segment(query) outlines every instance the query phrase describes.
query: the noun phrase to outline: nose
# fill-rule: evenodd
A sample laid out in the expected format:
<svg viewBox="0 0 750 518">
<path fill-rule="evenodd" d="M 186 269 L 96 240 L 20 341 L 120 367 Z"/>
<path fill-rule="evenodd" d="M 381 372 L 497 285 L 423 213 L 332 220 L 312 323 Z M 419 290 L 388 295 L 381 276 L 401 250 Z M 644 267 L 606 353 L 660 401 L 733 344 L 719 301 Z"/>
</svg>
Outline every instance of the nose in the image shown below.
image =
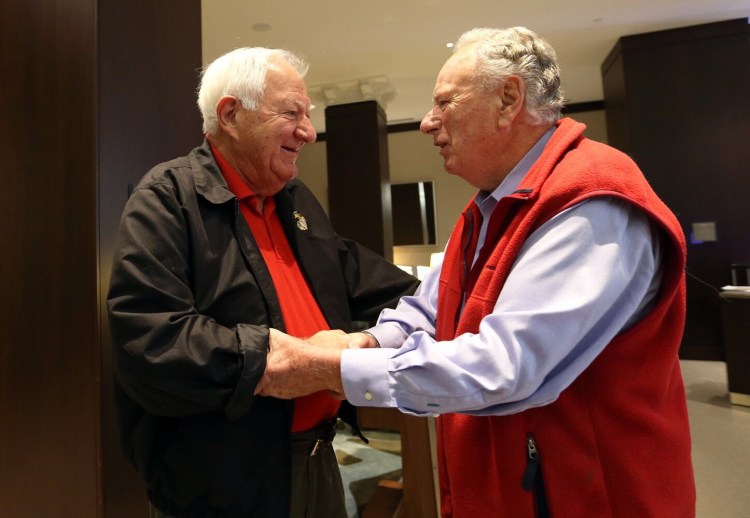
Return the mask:
<svg viewBox="0 0 750 518">
<path fill-rule="evenodd" d="M 304 117 L 300 123 L 297 127 L 296 132 L 297 137 L 301 139 L 306 143 L 314 143 L 317 137 L 317 134 L 309 118 Z"/>
<path fill-rule="evenodd" d="M 434 107 L 428 111 L 423 118 L 420 125 L 420 131 L 427 134 L 440 128 L 441 122 L 439 116 L 435 107 Z"/>
</svg>

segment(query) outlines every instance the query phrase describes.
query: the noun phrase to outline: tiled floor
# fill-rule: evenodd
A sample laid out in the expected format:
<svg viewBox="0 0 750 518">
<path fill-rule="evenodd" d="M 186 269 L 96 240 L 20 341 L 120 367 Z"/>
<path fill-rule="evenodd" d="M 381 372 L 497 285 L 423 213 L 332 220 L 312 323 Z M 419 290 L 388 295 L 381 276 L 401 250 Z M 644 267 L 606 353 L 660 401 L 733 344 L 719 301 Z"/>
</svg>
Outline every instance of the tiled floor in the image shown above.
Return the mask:
<svg viewBox="0 0 750 518">
<path fill-rule="evenodd" d="M 686 388 L 693 443 L 693 459 L 697 490 L 697 518 L 750 518 L 750 408 L 730 404 L 727 390 L 726 367 L 723 362 L 682 361 L 682 365 Z"/>
<path fill-rule="evenodd" d="M 370 442 L 367 446 L 357 438 L 352 436 L 349 430 L 345 430 L 337 434 L 334 442 L 334 446 L 339 463 L 346 493 L 348 517 L 358 517 L 381 479 L 401 480 L 400 437 L 398 433 L 378 431 L 367 431 L 366 436 Z"/>
<path fill-rule="evenodd" d="M 727 390 L 726 368 L 724 362 L 682 361 L 682 368 L 685 381 L 693 442 L 693 458 L 697 490 L 697 518 L 750 518 L 750 408 L 730 405 Z M 379 432 L 371 432 L 367 434 L 375 447 L 364 446 L 345 431 L 338 435 L 334 443 L 341 465 L 342 475 L 347 492 L 347 503 L 350 517 L 358 517 L 357 510 L 374 488 L 380 477 L 396 479 L 400 476 L 400 458 L 397 454 L 398 446 L 398 435 Z"/>
</svg>

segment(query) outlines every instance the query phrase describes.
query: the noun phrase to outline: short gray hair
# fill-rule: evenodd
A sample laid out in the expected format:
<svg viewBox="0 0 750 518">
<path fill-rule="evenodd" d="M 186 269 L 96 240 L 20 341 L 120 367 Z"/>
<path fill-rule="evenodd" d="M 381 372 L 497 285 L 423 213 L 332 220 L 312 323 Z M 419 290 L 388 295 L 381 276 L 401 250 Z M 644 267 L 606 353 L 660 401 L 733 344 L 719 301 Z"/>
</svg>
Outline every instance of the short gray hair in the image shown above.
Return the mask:
<svg viewBox="0 0 750 518">
<path fill-rule="evenodd" d="M 233 50 L 218 58 L 204 69 L 198 91 L 198 103 L 203 119 L 203 131 L 208 135 L 214 134 L 218 126 L 216 109 L 219 101 L 222 97 L 230 95 L 239 99 L 245 109 L 252 110 L 257 109 L 265 91 L 266 75 L 270 61 L 283 60 L 290 64 L 303 78 L 310 67 L 303 58 L 288 50 L 259 47 L 245 47 Z"/>
<path fill-rule="evenodd" d="M 476 28 L 466 32 L 461 36 L 454 47 L 454 53 L 468 46 L 475 46 L 479 58 L 475 78 L 483 88 L 490 89 L 504 82 L 507 77 L 515 75 L 523 80 L 526 90 L 526 110 L 535 122 L 551 124 L 559 120 L 565 100 L 560 85 L 560 73 L 555 51 L 548 43 L 534 32 L 524 27 L 514 27 L 509 29 Z"/>
</svg>

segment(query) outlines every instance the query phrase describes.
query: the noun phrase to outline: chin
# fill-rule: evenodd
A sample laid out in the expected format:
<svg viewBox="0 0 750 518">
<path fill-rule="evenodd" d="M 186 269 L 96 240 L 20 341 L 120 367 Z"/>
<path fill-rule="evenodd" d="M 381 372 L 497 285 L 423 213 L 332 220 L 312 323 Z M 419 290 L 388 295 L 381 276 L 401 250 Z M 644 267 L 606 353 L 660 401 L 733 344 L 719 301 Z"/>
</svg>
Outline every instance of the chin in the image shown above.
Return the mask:
<svg viewBox="0 0 750 518">
<path fill-rule="evenodd" d="M 281 185 L 280 191 L 283 186 L 284 186 L 295 179 L 297 177 L 297 173 L 295 172 L 296 173 L 290 175 L 286 175 L 283 177 L 279 177 L 279 181 L 282 182 Z"/>
<path fill-rule="evenodd" d="M 450 164 L 446 162 L 444 166 L 445 171 L 451 175 L 457 176 L 461 177 L 462 176 L 459 171 L 455 167 Z"/>
</svg>

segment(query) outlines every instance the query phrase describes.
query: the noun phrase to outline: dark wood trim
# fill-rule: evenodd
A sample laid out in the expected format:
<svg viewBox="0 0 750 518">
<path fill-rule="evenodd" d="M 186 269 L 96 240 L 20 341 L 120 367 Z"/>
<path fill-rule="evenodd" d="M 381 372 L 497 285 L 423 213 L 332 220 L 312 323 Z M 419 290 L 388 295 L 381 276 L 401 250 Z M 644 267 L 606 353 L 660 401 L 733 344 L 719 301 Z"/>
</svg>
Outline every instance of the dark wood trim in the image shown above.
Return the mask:
<svg viewBox="0 0 750 518">
<path fill-rule="evenodd" d="M 396 133 L 410 131 L 419 131 L 421 121 L 413 121 L 409 122 L 406 122 L 387 125 L 388 133 Z"/>
<path fill-rule="evenodd" d="M 603 100 L 595 100 L 597 101 L 592 101 L 573 103 L 565 105 L 562 111 L 563 115 L 567 115 L 576 113 L 605 110 L 605 104 Z"/>
<path fill-rule="evenodd" d="M 704 40 L 734 35 L 742 35 L 748 32 L 748 18 L 735 19 L 677 28 L 625 36 L 620 38 L 601 65 L 602 74 L 606 74 L 613 64 L 623 52 L 652 47 L 658 47 L 697 40 Z"/>
</svg>

